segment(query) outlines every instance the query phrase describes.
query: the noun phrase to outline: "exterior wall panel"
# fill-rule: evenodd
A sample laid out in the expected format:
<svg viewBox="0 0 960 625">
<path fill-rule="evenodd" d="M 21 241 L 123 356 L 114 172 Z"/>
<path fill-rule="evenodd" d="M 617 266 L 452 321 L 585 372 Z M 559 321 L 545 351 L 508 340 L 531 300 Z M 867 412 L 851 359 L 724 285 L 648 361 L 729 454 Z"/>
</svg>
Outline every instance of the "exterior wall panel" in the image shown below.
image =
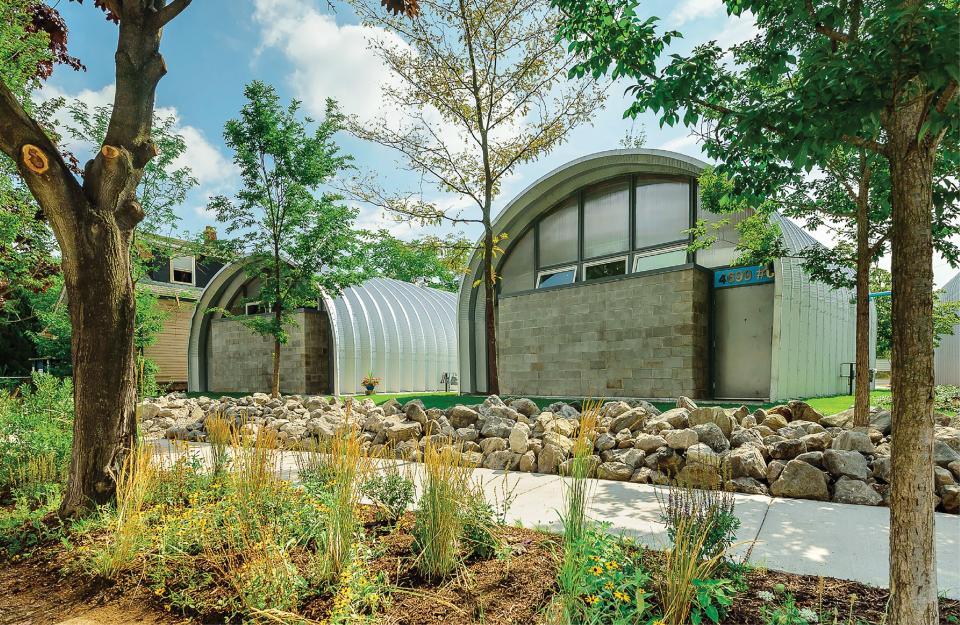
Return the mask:
<svg viewBox="0 0 960 625">
<path fill-rule="evenodd" d="M 954 335 L 942 337 L 939 345 L 935 352 L 935 382 L 939 385 L 960 385 L 960 324 L 953 328 Z M 941 301 L 960 301 L 960 273 L 945 285 L 941 297 Z"/>
</svg>

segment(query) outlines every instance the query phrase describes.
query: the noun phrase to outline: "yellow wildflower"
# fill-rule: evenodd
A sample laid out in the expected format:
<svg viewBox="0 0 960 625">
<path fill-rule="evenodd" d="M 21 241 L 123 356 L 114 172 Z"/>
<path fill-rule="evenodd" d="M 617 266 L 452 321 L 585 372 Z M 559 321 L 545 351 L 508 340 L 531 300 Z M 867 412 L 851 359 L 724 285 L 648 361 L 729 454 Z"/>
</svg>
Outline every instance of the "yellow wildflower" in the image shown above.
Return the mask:
<svg viewBox="0 0 960 625">
<path fill-rule="evenodd" d="M 598 566 L 594 566 L 590 567 L 589 572 L 594 575 L 597 576 L 602 575 L 603 571 L 602 567 Z"/>
<path fill-rule="evenodd" d="M 583 600 L 589 605 L 594 605 L 600 601 L 599 597 L 595 595 L 589 595 Z"/>
</svg>

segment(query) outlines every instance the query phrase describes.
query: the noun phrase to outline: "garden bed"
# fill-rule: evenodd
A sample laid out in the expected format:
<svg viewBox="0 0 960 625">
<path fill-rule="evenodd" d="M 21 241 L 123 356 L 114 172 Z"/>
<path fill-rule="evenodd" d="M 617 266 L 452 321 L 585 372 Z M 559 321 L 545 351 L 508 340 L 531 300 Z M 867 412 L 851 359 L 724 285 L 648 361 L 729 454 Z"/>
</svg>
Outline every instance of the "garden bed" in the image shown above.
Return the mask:
<svg viewBox="0 0 960 625">
<path fill-rule="evenodd" d="M 418 576 L 411 566 L 410 549 L 413 539 L 409 531 L 415 520 L 410 513 L 394 529 L 376 520 L 370 509 L 365 512 L 364 530 L 381 552 L 369 564 L 370 574 L 385 573 L 402 589 L 368 622 L 389 625 L 462 625 L 482 623 L 489 625 L 546 625 L 545 611 L 557 589 L 556 580 L 559 537 L 524 528 L 502 527 L 498 530 L 504 543 L 513 548 L 511 559 L 474 559 L 467 562 L 462 579 L 470 581 L 468 586 L 458 580 L 437 585 Z M 62 572 L 70 568 L 76 556 L 57 542 L 50 542 L 35 550 L 30 558 L 0 559 L 0 624 L 50 625 L 79 616 L 102 625 L 117 625 L 136 622 L 152 625 L 219 622 L 217 615 L 195 613 L 184 615 L 166 609 L 164 600 L 132 578 L 116 583 Z M 798 604 L 831 616 L 836 609 L 841 624 L 882 623 L 888 591 L 844 580 L 790 574 L 763 569 L 750 569 L 746 574 L 747 590 L 739 595 L 721 621 L 722 625 L 766 623 L 761 612 L 789 593 Z M 319 621 L 330 616 L 330 598 L 316 598 L 306 603 L 300 612 L 306 618 Z M 941 598 L 941 623 L 954 623 L 960 616 L 960 602 Z M 655 569 L 663 559 L 659 552 L 646 551 L 643 558 Z M 763 600 L 764 592 L 773 598 L 772 602 Z"/>
</svg>

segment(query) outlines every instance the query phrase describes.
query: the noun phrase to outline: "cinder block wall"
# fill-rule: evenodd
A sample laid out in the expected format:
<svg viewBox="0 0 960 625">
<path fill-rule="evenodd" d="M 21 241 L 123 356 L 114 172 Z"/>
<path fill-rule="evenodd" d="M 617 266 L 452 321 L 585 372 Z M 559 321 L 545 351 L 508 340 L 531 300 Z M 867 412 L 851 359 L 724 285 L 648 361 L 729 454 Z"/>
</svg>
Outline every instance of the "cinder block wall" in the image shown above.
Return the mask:
<svg viewBox="0 0 960 625">
<path fill-rule="evenodd" d="M 498 345 L 501 392 L 512 395 L 555 395 L 560 396 L 673 398 L 682 395 L 698 398 L 709 397 L 709 274 L 689 267 L 652 274 L 632 276 L 620 280 L 571 286 L 567 288 L 502 297 L 498 306 Z"/>
<path fill-rule="evenodd" d="M 269 392 L 271 387 L 273 341 L 271 337 L 263 337 L 251 331 L 235 319 L 219 319 L 211 322 L 211 359 L 209 373 L 209 392 Z M 280 388 L 284 394 L 314 394 L 328 392 L 329 368 L 329 323 L 326 314 L 313 311 L 299 311 L 294 314 L 296 325 L 288 328 L 289 341 L 281 347 Z"/>
</svg>

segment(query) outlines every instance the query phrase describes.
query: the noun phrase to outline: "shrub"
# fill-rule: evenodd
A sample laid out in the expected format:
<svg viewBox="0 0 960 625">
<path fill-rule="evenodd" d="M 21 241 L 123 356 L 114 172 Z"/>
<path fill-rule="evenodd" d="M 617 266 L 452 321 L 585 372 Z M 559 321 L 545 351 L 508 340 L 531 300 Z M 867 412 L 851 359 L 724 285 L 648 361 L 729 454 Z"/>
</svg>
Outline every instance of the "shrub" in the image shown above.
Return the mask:
<svg viewBox="0 0 960 625">
<path fill-rule="evenodd" d="M 660 499 L 661 517 L 666 525 L 669 538 L 675 544 L 681 523 L 689 530 L 691 525 L 696 527 L 692 532 L 704 535 L 700 557 L 709 559 L 720 553 L 725 553 L 732 545 L 741 523 L 734 513 L 735 499 L 733 492 L 716 489 L 699 489 L 681 482 L 675 482 L 668 487 L 666 499 Z"/>
<path fill-rule="evenodd" d="M 396 522 L 413 502 L 415 493 L 415 486 L 413 480 L 401 474 L 398 463 L 385 461 L 380 468 L 379 472 L 373 474 L 364 481 L 361 488 L 363 494 L 367 497 L 377 506 L 378 514 L 381 518 L 391 522 Z"/>
<path fill-rule="evenodd" d="M 692 517 L 688 518 L 680 517 L 674 525 L 673 547 L 665 552 L 664 568 L 658 582 L 658 593 L 666 625 L 683 625 L 690 620 L 696 623 L 702 622 L 704 616 L 717 623 L 730 603 L 729 593 L 730 581 L 712 579 L 724 556 L 723 549 L 705 559 L 706 545 L 711 526 Z"/>
<path fill-rule="evenodd" d="M 492 558 L 500 552 L 500 541 L 495 533 L 496 523 L 494 506 L 487 501 L 481 488 L 473 487 L 466 494 L 462 507 L 463 519 L 463 540 L 467 557 L 476 556 L 483 558 Z"/>
<path fill-rule="evenodd" d="M 72 441 L 73 413 L 73 390 L 71 381 L 43 373 L 33 373 L 32 386 L 24 385 L 22 395 L 17 391 L 10 393 L 0 390 L 0 500 L 25 498 L 37 502 L 47 499 L 51 488 L 58 491 L 65 482 L 69 467 Z"/>
</svg>

